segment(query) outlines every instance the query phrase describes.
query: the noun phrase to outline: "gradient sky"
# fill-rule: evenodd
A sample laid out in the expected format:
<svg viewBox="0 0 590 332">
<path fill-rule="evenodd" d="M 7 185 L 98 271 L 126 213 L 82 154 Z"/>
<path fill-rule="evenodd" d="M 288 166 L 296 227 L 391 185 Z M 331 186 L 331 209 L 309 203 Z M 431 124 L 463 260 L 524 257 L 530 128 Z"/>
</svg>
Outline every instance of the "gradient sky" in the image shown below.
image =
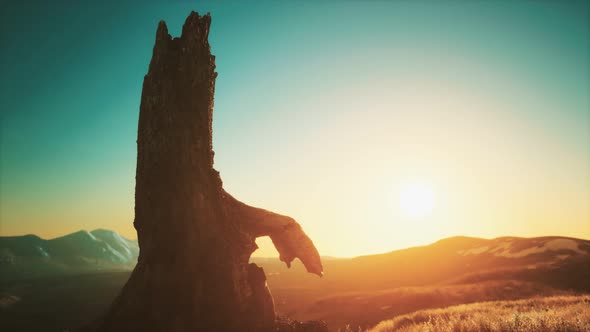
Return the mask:
<svg viewBox="0 0 590 332">
<path fill-rule="evenodd" d="M 244 202 L 296 217 L 324 255 L 349 256 L 380 252 L 432 242 L 446 236 L 465 235 L 482 237 L 560 235 L 590 239 L 590 8 L 582 1 L 480 1 L 415 2 L 407 1 L 289 1 L 234 3 L 227 1 L 177 1 L 173 4 L 156 3 L 71 5 L 12 1 L 2 11 L 1 62 L 0 235 L 33 233 L 49 238 L 82 229 L 109 228 L 135 239 L 133 216 L 137 124 L 142 81 L 149 64 L 158 20 L 165 19 L 172 35 L 177 37 L 189 10 L 213 14 L 210 41 L 219 71 L 216 88 L 213 137 L 216 169 L 220 171 L 227 190 Z M 415 183 L 428 187 L 436 196 L 431 214 L 416 218 L 403 213 L 399 205 L 401 191 Z M 260 241 L 259 256 L 276 254 L 268 241 Z"/>
</svg>

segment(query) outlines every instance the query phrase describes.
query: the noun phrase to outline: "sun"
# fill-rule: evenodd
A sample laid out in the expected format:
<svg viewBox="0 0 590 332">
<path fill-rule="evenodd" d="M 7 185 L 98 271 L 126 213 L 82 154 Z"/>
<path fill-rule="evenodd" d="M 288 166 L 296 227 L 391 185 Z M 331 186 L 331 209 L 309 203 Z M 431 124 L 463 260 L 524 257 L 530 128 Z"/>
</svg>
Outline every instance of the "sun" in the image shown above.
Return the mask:
<svg viewBox="0 0 590 332">
<path fill-rule="evenodd" d="M 402 212 L 405 216 L 415 218 L 422 218 L 431 215 L 436 203 L 435 193 L 429 185 L 422 183 L 409 183 L 402 187 L 399 194 L 399 205 Z"/>
</svg>

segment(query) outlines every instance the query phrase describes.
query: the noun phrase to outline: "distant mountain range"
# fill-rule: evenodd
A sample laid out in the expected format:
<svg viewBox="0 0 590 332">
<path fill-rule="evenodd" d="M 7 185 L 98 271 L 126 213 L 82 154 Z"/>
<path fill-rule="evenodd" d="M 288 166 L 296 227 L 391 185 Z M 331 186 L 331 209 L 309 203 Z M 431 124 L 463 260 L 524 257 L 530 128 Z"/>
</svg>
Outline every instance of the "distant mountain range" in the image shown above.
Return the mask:
<svg viewBox="0 0 590 332">
<path fill-rule="evenodd" d="M 542 296 L 555 296 L 590 293 L 590 241 L 565 237 L 543 237 L 529 238 L 507 237 L 485 239 L 459 236 L 444 239 L 428 245 L 393 251 L 388 253 L 350 258 L 322 258 L 325 274 L 322 278 L 309 274 L 298 260 L 289 269 L 277 258 L 252 257 L 252 261 L 263 267 L 279 314 L 301 320 L 326 320 L 333 329 L 349 326 L 370 327 L 385 319 L 417 310 L 484 301 L 503 301 Z M 90 232 L 82 231 L 51 240 L 45 240 L 33 235 L 0 238 L 0 323 L 4 318 L 9 330 L 27 330 L 22 327 L 28 323 L 36 326 L 54 324 L 58 332 L 64 326 L 75 326 L 94 318 L 108 307 L 127 279 L 137 260 L 139 251 L 137 241 L 127 239 L 112 231 L 98 229 Z M 55 312 L 46 310 L 46 303 L 56 303 L 57 299 L 61 302 L 60 316 L 56 318 Z M 33 311 L 37 320 L 27 320 Z"/>
<path fill-rule="evenodd" d="M 585 282 L 580 285 L 580 273 L 590 278 L 590 241 L 564 237 L 542 237 L 532 238 L 504 237 L 493 239 L 485 239 L 459 236 L 443 239 L 429 245 L 398 250 L 387 253 L 344 259 L 323 257 L 326 273 L 325 279 L 310 278 L 297 263 L 290 271 L 276 258 L 265 258 L 253 257 L 252 260 L 265 268 L 270 282 L 278 278 L 282 284 L 287 283 L 297 285 L 304 283 L 316 284 L 320 288 L 332 283 L 347 287 L 351 290 L 360 289 L 422 285 L 440 282 L 464 282 L 511 277 L 526 275 L 525 280 L 532 274 L 551 276 L 560 284 L 560 288 L 590 289 Z M 91 231 L 80 231 L 54 239 L 46 240 L 34 235 L 0 237 L 0 280 L 8 280 L 87 272 L 115 270 L 131 270 L 135 266 L 139 253 L 138 240 L 130 240 L 111 230 L 98 229 Z M 569 276 L 569 269 L 575 270 L 578 277 Z M 370 283 L 359 283 L 358 280 L 370 280 Z"/>
<path fill-rule="evenodd" d="M 131 270 L 137 262 L 139 251 L 137 240 L 130 240 L 113 231 L 102 229 L 90 231 L 81 231 L 53 239 L 46 240 L 34 235 L 30 235 L 6 237 L 0 237 L 0 280 L 24 279 L 64 274 L 71 274 L 110 270 Z"/>
</svg>

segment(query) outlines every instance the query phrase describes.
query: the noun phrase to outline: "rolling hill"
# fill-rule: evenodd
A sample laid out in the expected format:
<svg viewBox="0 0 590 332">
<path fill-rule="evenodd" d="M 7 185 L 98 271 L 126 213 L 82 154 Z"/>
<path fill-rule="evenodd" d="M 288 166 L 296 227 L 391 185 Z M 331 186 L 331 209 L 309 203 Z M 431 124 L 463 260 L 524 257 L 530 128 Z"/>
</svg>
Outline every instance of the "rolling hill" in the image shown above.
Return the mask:
<svg viewBox="0 0 590 332">
<path fill-rule="evenodd" d="M 485 239 L 465 237 L 454 237 L 441 240 L 429 245 L 393 251 L 388 253 L 345 259 L 324 260 L 325 275 L 323 279 L 309 278 L 300 264 L 296 264 L 290 271 L 278 262 L 268 261 L 263 263 L 278 311 L 296 319 L 325 319 L 331 327 L 341 328 L 347 325 L 368 328 L 382 320 L 421 309 L 438 308 L 465 303 L 499 300 L 513 300 L 535 296 L 579 294 L 590 292 L 590 241 L 563 237 L 548 237 L 528 238 L 506 237 L 494 239 Z"/>
<path fill-rule="evenodd" d="M 544 296 L 571 296 L 590 293 L 590 241 L 563 237 L 546 237 L 528 238 L 506 237 L 491 239 L 455 237 L 441 240 L 429 245 L 393 251 L 388 253 L 352 258 L 323 258 L 325 276 L 321 279 L 307 273 L 301 262 L 294 262 L 290 270 L 276 258 L 251 258 L 265 270 L 277 311 L 281 315 L 300 320 L 326 320 L 333 331 L 350 325 L 355 331 L 358 327 L 371 328 L 381 321 L 420 310 L 441 308 L 484 301 L 509 301 Z M 0 329 L 7 327 L 34 331 L 37 323 L 26 318 L 34 316 L 50 330 L 59 330 L 64 327 L 75 327 L 94 318 L 105 310 L 126 280 L 137 258 L 137 243 L 123 238 L 111 231 L 97 230 L 90 232 L 78 232 L 58 239 L 44 240 L 31 236 L 0 238 L 0 251 L 4 257 L 11 257 L 12 263 L 3 263 L 0 272 L 18 268 L 21 274 L 13 274 L 11 279 L 0 279 Z M 123 272 L 107 272 L 118 269 Z"/>
</svg>

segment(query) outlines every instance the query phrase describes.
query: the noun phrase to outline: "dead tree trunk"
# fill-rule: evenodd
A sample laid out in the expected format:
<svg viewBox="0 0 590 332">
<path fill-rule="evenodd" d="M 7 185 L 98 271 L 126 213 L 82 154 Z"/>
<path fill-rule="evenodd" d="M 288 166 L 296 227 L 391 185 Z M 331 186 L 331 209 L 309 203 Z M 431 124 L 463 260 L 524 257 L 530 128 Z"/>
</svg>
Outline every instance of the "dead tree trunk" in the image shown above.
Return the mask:
<svg viewBox="0 0 590 332">
<path fill-rule="evenodd" d="M 318 253 L 311 241 L 293 219 L 241 203 L 225 192 L 218 172 L 213 169 L 212 130 L 212 118 L 215 77 L 215 58 L 211 55 L 208 39 L 211 17 L 192 12 L 184 24 L 181 37 L 171 39 L 163 20 L 158 26 L 152 60 L 144 80 L 139 119 L 134 224 L 138 234 L 140 254 L 138 263 L 129 280 L 100 324 L 100 331 L 258 331 L 272 328 L 275 319 L 271 296 L 266 287 L 264 273 L 261 269 L 248 263 L 250 255 L 257 248 L 254 241 L 257 236 L 270 236 L 287 265 L 295 258 L 300 258 L 309 272 L 321 275 L 322 267 Z"/>
</svg>

